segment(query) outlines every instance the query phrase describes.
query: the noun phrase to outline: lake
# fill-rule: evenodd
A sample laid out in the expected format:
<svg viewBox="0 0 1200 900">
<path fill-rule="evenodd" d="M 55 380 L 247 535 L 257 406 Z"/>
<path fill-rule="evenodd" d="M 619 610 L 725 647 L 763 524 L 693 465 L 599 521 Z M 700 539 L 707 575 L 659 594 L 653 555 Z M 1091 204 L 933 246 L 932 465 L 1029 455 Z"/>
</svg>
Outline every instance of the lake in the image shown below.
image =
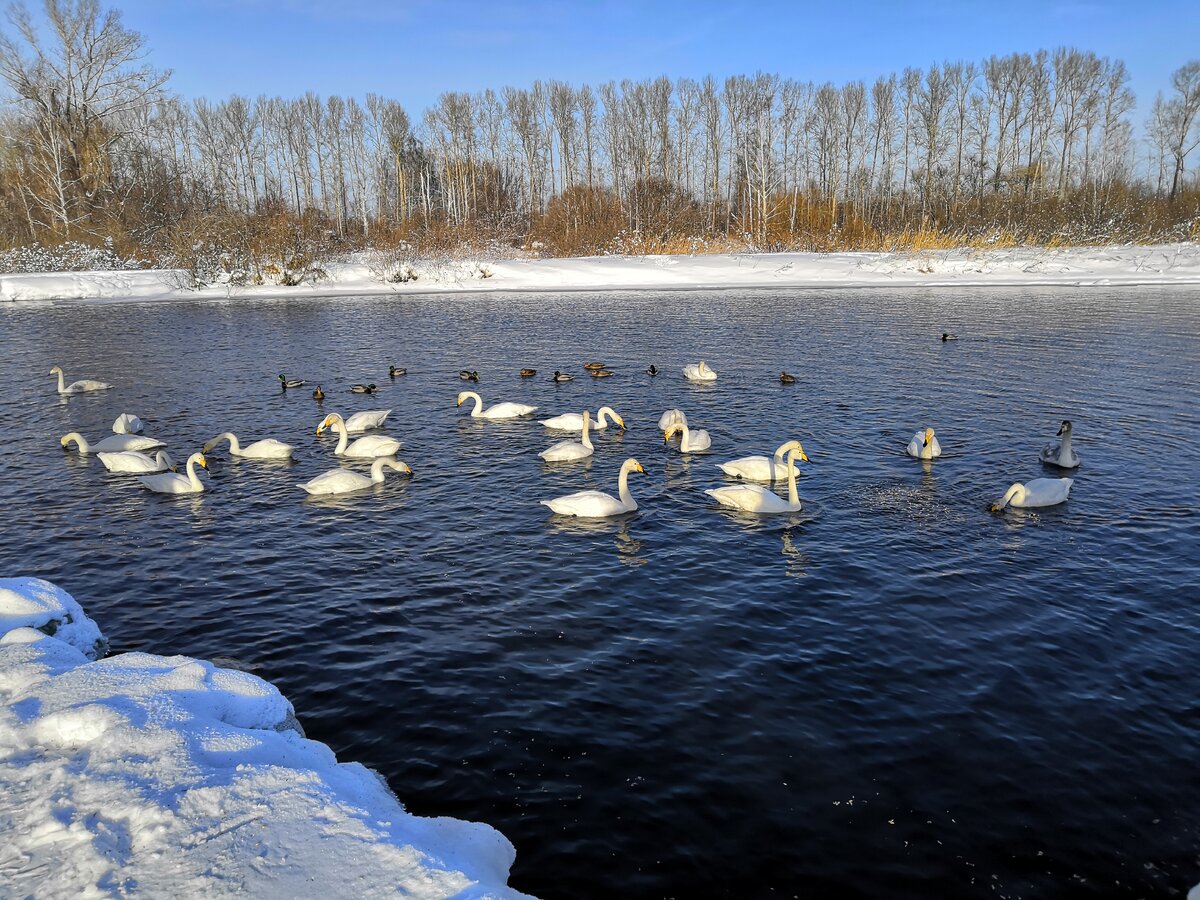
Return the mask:
<svg viewBox="0 0 1200 900">
<path fill-rule="evenodd" d="M 489 822 L 517 846 L 512 886 L 545 897 L 772 896 L 1164 896 L 1198 882 L 1197 750 L 1200 745 L 1200 378 L 1200 292 L 1148 287 L 1134 289 L 838 290 L 345 298 L 1 307 L 0 404 L 7 437 L 0 486 L 0 575 L 42 575 L 73 593 L 120 650 L 207 657 L 267 677 L 292 700 L 309 736 L 381 772 L 411 812 Z M 69 430 L 101 438 L 121 411 L 139 414 L 179 461 L 222 430 L 296 443 L 297 464 L 246 462 L 214 450 L 201 496 L 160 497 L 57 445 Z M 339 500 L 310 500 L 296 485 L 334 466 L 333 436 L 313 433 L 325 413 L 392 407 L 386 430 L 415 474 Z M 715 462 L 772 449 L 791 437 L 803 441 L 802 513 L 757 519 L 724 511 L 701 492 L 727 482 Z M 454 405 L 466 386 L 484 398 L 538 404 L 538 418 L 612 405 L 630 426 L 594 434 L 595 456 L 587 463 L 547 466 L 535 454 L 562 436 L 532 421 L 479 422 Z M 1066 418 L 1083 462 L 1065 506 L 991 514 L 987 508 L 1012 482 L 1054 475 L 1037 458 Z M 537 501 L 587 487 L 615 493 L 617 469 L 632 455 L 647 469 L 630 480 L 639 511 L 600 523 L 560 520 Z M 712 436 L 712 453 L 683 457 L 655 427 L 661 412 L 677 405 Z M 47 371 L 113 382 L 113 390 L 60 400 Z M 934 426 L 945 456 L 927 465 L 904 456 L 910 436 Z M 709 387 L 685 383 L 680 368 L 703 357 L 720 375 Z M 593 381 L 580 366 L 604 359 L 618 374 Z M 378 396 L 351 395 L 351 382 L 377 382 Z M 579 374 L 570 384 L 549 381 L 555 368 Z M 478 386 L 459 381 L 460 368 L 480 370 Z M 278 373 L 309 384 L 282 392 Z"/>
</svg>

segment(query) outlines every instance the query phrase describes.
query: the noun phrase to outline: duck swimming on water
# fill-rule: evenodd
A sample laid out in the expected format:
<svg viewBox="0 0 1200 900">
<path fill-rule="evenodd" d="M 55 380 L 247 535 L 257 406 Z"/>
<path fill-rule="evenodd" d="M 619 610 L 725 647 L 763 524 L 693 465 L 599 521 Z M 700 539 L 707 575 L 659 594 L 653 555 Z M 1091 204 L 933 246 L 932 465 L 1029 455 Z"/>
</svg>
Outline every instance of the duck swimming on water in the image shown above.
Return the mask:
<svg viewBox="0 0 1200 900">
<path fill-rule="evenodd" d="M 478 371 L 468 370 L 463 369 L 458 373 L 461 380 L 465 381 L 478 382 L 480 378 Z"/>
<path fill-rule="evenodd" d="M 780 373 L 779 379 L 782 384 L 794 384 L 796 381 L 796 377 L 784 371 Z"/>
<path fill-rule="evenodd" d="M 373 382 L 369 384 L 354 384 L 351 389 L 352 392 L 358 394 L 372 394 L 377 392 L 378 388 Z"/>
<path fill-rule="evenodd" d="M 406 368 L 398 367 L 393 365 L 389 365 L 389 377 L 394 378 L 399 376 L 403 376 L 407 374 Z"/>
<path fill-rule="evenodd" d="M 283 374 L 279 374 L 278 378 L 281 383 L 281 387 L 284 391 L 285 389 L 303 386 L 305 382 L 303 379 L 287 379 Z"/>
<path fill-rule="evenodd" d="M 323 401 L 325 398 L 325 393 L 322 388 L 322 387 L 319 383 L 316 388 L 312 394 L 313 399 L 319 402 Z"/>
<path fill-rule="evenodd" d="M 647 374 L 651 376 L 656 376 L 659 370 L 657 368 L 653 363 L 645 370 Z"/>
<path fill-rule="evenodd" d="M 575 376 L 573 375 L 556 370 L 552 376 L 552 381 L 561 383 L 573 380 Z"/>
<path fill-rule="evenodd" d="M 533 377 L 537 375 L 536 369 L 530 368 L 522 368 L 520 371 L 520 377 L 525 378 Z"/>
</svg>

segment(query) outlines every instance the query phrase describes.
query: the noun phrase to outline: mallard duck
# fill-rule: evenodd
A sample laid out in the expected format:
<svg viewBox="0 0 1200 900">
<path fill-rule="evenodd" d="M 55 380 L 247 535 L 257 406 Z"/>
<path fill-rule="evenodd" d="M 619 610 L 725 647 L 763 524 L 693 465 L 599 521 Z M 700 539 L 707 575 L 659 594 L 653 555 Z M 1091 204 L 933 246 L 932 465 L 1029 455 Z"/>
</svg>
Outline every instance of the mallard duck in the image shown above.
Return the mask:
<svg viewBox="0 0 1200 900">
<path fill-rule="evenodd" d="M 389 372 L 388 370 L 389 377 L 394 378 L 399 376 L 403 376 L 407 374 L 406 368 L 389 365 Z"/>
<path fill-rule="evenodd" d="M 784 371 L 780 374 L 779 380 L 783 384 L 794 384 L 796 381 L 796 377 Z"/>
<path fill-rule="evenodd" d="M 319 383 L 316 389 L 312 392 L 313 399 L 319 402 L 325 400 L 325 393 L 322 389 L 321 385 Z"/>
<path fill-rule="evenodd" d="M 464 369 L 459 372 L 460 379 L 464 381 L 479 382 L 480 378 L 478 371 L 466 370 Z"/>
<path fill-rule="evenodd" d="M 351 392 L 358 394 L 374 394 L 378 389 L 374 383 L 369 384 L 356 384 L 352 385 Z"/>
<path fill-rule="evenodd" d="M 522 368 L 519 373 L 521 378 L 528 378 L 536 376 L 536 370 L 532 368 Z"/>
<path fill-rule="evenodd" d="M 583 368 L 589 371 L 599 370 L 605 368 L 605 363 L 597 361 L 588 362 L 583 365 Z"/>
<path fill-rule="evenodd" d="M 278 378 L 281 383 L 281 387 L 285 390 L 289 388 L 293 388 L 303 386 L 306 382 L 302 379 L 287 379 L 283 374 L 279 374 Z"/>
<path fill-rule="evenodd" d="M 612 377 L 615 373 L 606 369 L 599 369 L 595 370 L 588 370 L 593 378 L 601 378 Z"/>
<path fill-rule="evenodd" d="M 556 370 L 552 377 L 552 381 L 557 382 L 570 382 L 576 376 Z"/>
<path fill-rule="evenodd" d="M 656 376 L 659 370 L 657 368 L 653 363 L 646 369 L 646 373 L 651 376 Z"/>
<path fill-rule="evenodd" d="M 942 343 L 953 340 L 957 340 L 957 336 L 953 333 L 943 332 L 941 336 Z"/>
</svg>

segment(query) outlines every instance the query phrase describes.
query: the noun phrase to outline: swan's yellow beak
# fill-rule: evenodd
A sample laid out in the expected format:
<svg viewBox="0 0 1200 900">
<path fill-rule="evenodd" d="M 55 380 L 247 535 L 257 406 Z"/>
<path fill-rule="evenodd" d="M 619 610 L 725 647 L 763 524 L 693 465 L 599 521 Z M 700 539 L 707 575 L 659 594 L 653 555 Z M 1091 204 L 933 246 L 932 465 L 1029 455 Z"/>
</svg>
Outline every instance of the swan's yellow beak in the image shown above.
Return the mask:
<svg viewBox="0 0 1200 900">
<path fill-rule="evenodd" d="M 60 439 L 60 446 L 67 447 L 69 442 L 67 437 L 65 436 Z"/>
<path fill-rule="evenodd" d="M 625 420 L 621 417 L 617 415 L 616 420 L 622 429 L 626 428 Z"/>
<path fill-rule="evenodd" d="M 206 469 L 208 468 L 207 460 L 202 454 L 197 461 L 200 466 Z"/>
<path fill-rule="evenodd" d="M 645 469 L 639 462 L 635 467 L 634 471 L 645 474 Z"/>
<path fill-rule="evenodd" d="M 799 459 L 806 462 L 810 462 L 810 461 L 803 449 L 800 449 L 798 455 Z"/>
<path fill-rule="evenodd" d="M 463 401 L 463 397 L 459 397 L 456 401 L 456 407 L 461 405 Z"/>
<path fill-rule="evenodd" d="M 934 429 L 930 428 L 926 430 L 925 436 L 924 443 L 927 447 L 934 436 Z"/>
</svg>

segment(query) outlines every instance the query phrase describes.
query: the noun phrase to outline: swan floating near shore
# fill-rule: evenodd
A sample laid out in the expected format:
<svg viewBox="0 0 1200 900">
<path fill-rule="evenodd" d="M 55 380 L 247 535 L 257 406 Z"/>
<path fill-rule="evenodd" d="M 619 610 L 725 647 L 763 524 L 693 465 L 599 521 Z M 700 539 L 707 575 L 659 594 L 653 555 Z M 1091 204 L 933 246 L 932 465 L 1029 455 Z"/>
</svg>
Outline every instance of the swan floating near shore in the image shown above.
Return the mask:
<svg viewBox="0 0 1200 900">
<path fill-rule="evenodd" d="M 705 361 L 701 360 L 698 364 L 688 365 L 683 369 L 683 373 L 686 378 L 691 381 L 702 382 L 711 382 L 717 380 L 717 373 L 707 365 Z"/>
<path fill-rule="evenodd" d="M 318 436 L 327 428 L 333 428 L 340 437 L 334 451 L 335 455 L 363 459 L 370 459 L 391 456 L 401 448 L 401 442 L 391 437 L 383 435 L 368 435 L 349 443 L 349 433 L 342 416 L 336 413 L 330 413 L 320 424 L 315 431 Z"/>
<path fill-rule="evenodd" d="M 1040 458 L 1043 463 L 1066 469 L 1078 468 L 1080 464 L 1080 458 L 1072 449 L 1071 442 L 1073 426 L 1070 420 L 1063 420 L 1057 436 L 1061 438 L 1061 442 L 1049 444 L 1041 451 Z"/>
<path fill-rule="evenodd" d="M 939 457 L 943 452 L 932 428 L 927 428 L 917 431 L 907 446 L 906 451 L 909 456 L 919 459 L 930 460 Z"/>
<path fill-rule="evenodd" d="M 800 472 L 793 461 L 789 469 L 784 456 L 795 441 L 789 441 L 779 446 L 771 457 L 756 455 L 739 458 L 717 465 L 727 475 L 752 482 L 768 483 L 787 478 L 791 471 Z M 808 457 L 802 457 L 806 462 Z"/>
<path fill-rule="evenodd" d="M 63 448 L 68 448 L 72 443 L 76 444 L 80 453 L 85 454 L 102 451 L 107 452 L 142 451 L 161 448 L 166 446 L 163 441 L 140 435 L 116 434 L 110 435 L 94 443 L 89 441 L 77 432 L 71 432 L 61 437 L 60 444 Z"/>
<path fill-rule="evenodd" d="M 187 462 L 186 475 L 168 472 L 162 474 L 142 476 L 138 480 L 143 486 L 157 493 L 172 494 L 183 494 L 200 493 L 205 489 L 195 469 L 197 465 L 207 469 L 207 462 L 202 453 L 198 452 L 191 455 Z"/>
<path fill-rule="evenodd" d="M 84 379 L 78 380 L 66 386 L 64 382 L 64 370 L 57 365 L 52 368 L 48 374 L 58 376 L 58 386 L 57 390 L 60 395 L 67 395 L 104 390 L 111 388 L 110 384 L 96 380 Z"/>
<path fill-rule="evenodd" d="M 797 488 L 795 459 L 808 460 L 799 441 L 790 441 L 788 446 L 785 464 L 788 469 L 788 499 L 784 500 L 768 488 L 758 484 L 738 484 L 705 490 L 706 494 L 714 498 L 721 505 L 747 512 L 767 514 L 776 513 L 799 512 L 802 507 Z"/>
<path fill-rule="evenodd" d="M 990 510 L 997 513 L 1009 505 L 1020 508 L 1046 507 L 1061 504 L 1068 499 L 1073 480 L 1069 478 L 1037 478 L 1023 484 L 1019 483 L 1013 484 L 1000 500 L 991 505 Z"/>
<path fill-rule="evenodd" d="M 321 474 L 298 486 L 311 495 L 328 495 L 348 493 L 368 488 L 374 485 L 383 483 L 385 479 L 383 469 L 388 468 L 409 475 L 413 474 L 411 468 L 405 463 L 399 460 L 388 458 L 378 458 L 372 464 L 369 477 L 344 469 L 334 469 Z"/>
<path fill-rule="evenodd" d="M 481 418 L 497 420 L 518 418 L 529 415 L 536 411 L 538 407 L 511 402 L 500 402 L 484 410 L 481 396 L 477 393 L 470 390 L 459 393 L 456 405 L 460 406 L 467 400 L 474 400 L 474 405 L 470 415 L 474 418 Z"/>
<path fill-rule="evenodd" d="M 538 501 L 543 505 L 548 506 L 555 514 L 587 518 L 602 518 L 635 511 L 638 507 L 628 488 L 628 475 L 633 472 L 645 473 L 645 469 L 635 458 L 629 458 L 623 464 L 620 470 L 618 488 L 618 499 L 604 492 L 592 490 L 585 490 L 553 499 Z"/>
<path fill-rule="evenodd" d="M 262 439 L 251 443 L 245 446 L 241 445 L 236 435 L 231 432 L 224 432 L 206 442 L 202 448 L 202 452 L 207 453 L 223 442 L 228 441 L 231 455 L 251 459 L 291 459 L 294 448 L 290 445 L 272 438 Z"/>
<path fill-rule="evenodd" d="M 586 410 L 582 413 L 582 434 L 581 441 L 560 441 L 538 455 L 546 462 L 564 462 L 584 459 L 593 455 L 594 449 L 589 437 L 590 412 Z"/>
<path fill-rule="evenodd" d="M 552 429 L 566 431 L 581 431 L 583 427 L 583 416 L 578 413 L 567 413 L 548 419 L 538 421 L 546 427 Z M 603 406 L 598 410 L 596 422 L 590 426 L 593 430 L 601 430 L 607 428 L 610 418 L 618 424 L 622 429 L 627 428 L 624 419 L 609 406 Z"/>
</svg>

